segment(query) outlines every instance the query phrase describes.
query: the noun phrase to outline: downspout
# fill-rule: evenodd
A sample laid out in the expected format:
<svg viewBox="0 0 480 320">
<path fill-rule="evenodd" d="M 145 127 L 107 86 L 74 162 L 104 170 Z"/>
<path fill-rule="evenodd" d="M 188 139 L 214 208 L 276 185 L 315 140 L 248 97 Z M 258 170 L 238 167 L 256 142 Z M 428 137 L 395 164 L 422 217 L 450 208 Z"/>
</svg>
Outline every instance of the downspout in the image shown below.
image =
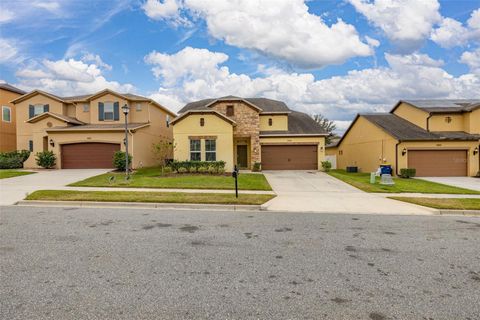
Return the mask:
<svg viewBox="0 0 480 320">
<path fill-rule="evenodd" d="M 131 129 L 127 129 L 127 130 L 131 137 L 131 150 L 132 160 L 131 165 L 133 170 L 133 162 L 134 156 L 133 152 L 134 148 L 134 144 L 133 133 Z M 126 150 L 127 155 L 128 154 L 128 150 Z"/>
<path fill-rule="evenodd" d="M 397 177 L 398 175 L 398 146 L 403 142 L 399 140 L 396 144 L 395 147 L 395 173 Z"/>
</svg>

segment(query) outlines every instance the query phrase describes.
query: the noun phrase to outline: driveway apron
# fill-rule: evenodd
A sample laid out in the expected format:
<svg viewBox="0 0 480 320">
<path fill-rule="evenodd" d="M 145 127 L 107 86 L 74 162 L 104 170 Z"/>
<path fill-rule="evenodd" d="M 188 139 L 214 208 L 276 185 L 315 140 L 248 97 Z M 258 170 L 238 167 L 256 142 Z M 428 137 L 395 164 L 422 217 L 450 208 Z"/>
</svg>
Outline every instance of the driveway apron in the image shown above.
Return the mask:
<svg viewBox="0 0 480 320">
<path fill-rule="evenodd" d="M 264 204 L 263 208 L 267 210 L 276 211 L 309 212 L 338 213 L 390 214 L 432 214 L 433 210 L 418 206 L 393 200 L 380 196 L 364 192 L 345 183 L 322 172 L 312 171 L 263 171 L 266 177 L 275 192 L 277 193 L 277 197 Z"/>
</svg>

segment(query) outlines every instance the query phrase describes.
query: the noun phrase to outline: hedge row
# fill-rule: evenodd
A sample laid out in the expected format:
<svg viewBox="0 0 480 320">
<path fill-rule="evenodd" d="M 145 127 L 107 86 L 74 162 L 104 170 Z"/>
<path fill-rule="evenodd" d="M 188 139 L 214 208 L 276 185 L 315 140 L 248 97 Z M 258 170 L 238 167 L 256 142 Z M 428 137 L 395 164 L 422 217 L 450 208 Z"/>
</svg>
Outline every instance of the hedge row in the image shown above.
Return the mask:
<svg viewBox="0 0 480 320">
<path fill-rule="evenodd" d="M 225 161 L 172 161 L 169 165 L 173 172 L 182 173 L 205 173 L 220 174 L 225 172 Z"/>
<path fill-rule="evenodd" d="M 22 151 L 4 152 L 0 153 L 0 169 L 12 169 L 21 168 L 23 167 L 23 163 L 27 160 L 30 155 L 30 151 L 26 150 L 20 150 Z"/>
</svg>

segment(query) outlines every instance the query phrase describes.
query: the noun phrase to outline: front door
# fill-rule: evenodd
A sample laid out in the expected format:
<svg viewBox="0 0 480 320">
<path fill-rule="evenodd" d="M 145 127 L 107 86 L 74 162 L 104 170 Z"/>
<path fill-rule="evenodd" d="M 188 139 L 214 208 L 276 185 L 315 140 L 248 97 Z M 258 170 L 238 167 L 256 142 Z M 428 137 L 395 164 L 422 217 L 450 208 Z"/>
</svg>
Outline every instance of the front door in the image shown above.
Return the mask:
<svg viewBox="0 0 480 320">
<path fill-rule="evenodd" d="M 246 168 L 248 167 L 247 158 L 247 145 L 237 145 L 237 166 L 240 168 Z"/>
</svg>

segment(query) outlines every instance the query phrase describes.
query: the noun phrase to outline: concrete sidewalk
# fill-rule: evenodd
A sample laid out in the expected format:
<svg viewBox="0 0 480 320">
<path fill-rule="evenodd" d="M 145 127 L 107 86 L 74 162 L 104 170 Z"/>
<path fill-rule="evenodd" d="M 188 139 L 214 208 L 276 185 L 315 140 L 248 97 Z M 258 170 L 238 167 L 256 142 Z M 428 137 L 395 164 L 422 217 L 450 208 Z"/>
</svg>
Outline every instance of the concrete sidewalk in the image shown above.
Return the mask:
<svg viewBox="0 0 480 320">
<path fill-rule="evenodd" d="M 418 215 L 434 214 L 435 210 L 386 198 L 386 197 L 364 192 L 326 174 L 321 172 L 313 171 L 265 171 L 264 174 L 278 196 L 262 206 L 262 209 L 272 211 L 307 212 L 334 213 L 391 214 Z"/>
</svg>

